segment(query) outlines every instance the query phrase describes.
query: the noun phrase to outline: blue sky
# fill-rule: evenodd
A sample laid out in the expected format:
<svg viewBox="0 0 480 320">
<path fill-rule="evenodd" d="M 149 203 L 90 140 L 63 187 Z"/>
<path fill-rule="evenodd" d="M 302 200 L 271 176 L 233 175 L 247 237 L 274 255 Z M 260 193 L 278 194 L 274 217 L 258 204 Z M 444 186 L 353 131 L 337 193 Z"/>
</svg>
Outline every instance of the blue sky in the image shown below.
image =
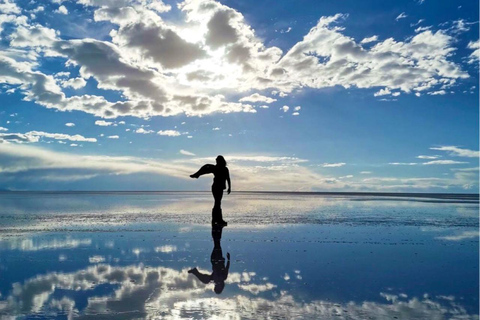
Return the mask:
<svg viewBox="0 0 480 320">
<path fill-rule="evenodd" d="M 478 84 L 478 1 L 449 1 L 415 0 L 388 2 L 370 1 L 207 1 L 97 0 L 5 1 L 0 2 L 0 189 L 19 190 L 208 190 L 210 178 L 191 180 L 188 176 L 204 163 L 212 163 L 218 154 L 224 155 L 231 169 L 233 190 L 435 192 L 478 192 L 479 141 Z"/>
</svg>

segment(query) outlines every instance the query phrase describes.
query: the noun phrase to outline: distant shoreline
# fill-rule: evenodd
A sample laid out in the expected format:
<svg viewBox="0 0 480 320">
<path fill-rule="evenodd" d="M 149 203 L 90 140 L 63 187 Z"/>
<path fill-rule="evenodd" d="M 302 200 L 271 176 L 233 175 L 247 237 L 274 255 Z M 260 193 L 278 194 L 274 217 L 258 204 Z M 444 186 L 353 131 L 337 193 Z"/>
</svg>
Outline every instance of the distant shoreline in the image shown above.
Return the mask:
<svg viewBox="0 0 480 320">
<path fill-rule="evenodd" d="M 307 196 L 309 195 L 332 196 L 360 196 L 401 197 L 439 198 L 444 199 L 449 198 L 462 199 L 460 198 L 479 199 L 479 194 L 475 193 L 410 193 L 404 192 L 400 193 L 390 192 L 313 192 L 279 191 L 235 191 L 236 194 L 274 194 L 297 195 L 303 195 Z M 1 190 L 0 194 L 16 193 L 20 193 L 24 194 L 28 193 L 35 194 L 138 194 L 142 193 L 146 194 L 187 193 L 209 193 L 209 191 L 128 191 L 90 191 L 86 190 L 78 191 L 21 191 Z"/>
</svg>

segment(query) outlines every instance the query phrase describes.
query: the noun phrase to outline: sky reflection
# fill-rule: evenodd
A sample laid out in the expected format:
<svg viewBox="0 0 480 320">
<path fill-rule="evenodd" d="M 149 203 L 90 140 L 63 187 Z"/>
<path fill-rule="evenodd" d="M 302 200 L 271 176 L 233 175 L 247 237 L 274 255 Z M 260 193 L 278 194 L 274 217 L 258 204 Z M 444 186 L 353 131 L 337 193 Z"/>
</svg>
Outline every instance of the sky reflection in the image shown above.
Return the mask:
<svg viewBox="0 0 480 320">
<path fill-rule="evenodd" d="M 212 204 L 201 196 L 187 197 L 153 198 L 149 201 L 142 195 L 115 204 L 116 199 L 93 201 L 79 211 L 60 211 L 69 205 L 56 200 L 51 213 L 32 212 L 36 219 L 28 219 L 31 202 L 22 208 L 22 201 L 16 201 L 16 211 L 11 216 L 3 206 L 0 220 L 17 215 L 20 219 L 10 226 L 3 226 L 0 239 L 0 318 L 35 318 L 170 319 L 188 318 L 217 319 L 301 318 L 306 319 L 386 319 L 478 319 L 479 263 L 478 221 L 474 223 L 469 213 L 474 204 L 446 204 L 400 201 L 395 207 L 393 201 L 350 201 L 346 199 L 318 199 L 314 197 L 288 196 L 282 200 L 269 195 L 255 197 L 243 207 L 232 197 L 225 204 L 230 226 L 213 232 L 208 219 L 201 223 L 189 223 L 198 203 Z M 178 213 L 176 220 L 164 222 L 164 215 L 174 217 L 172 206 L 177 210 L 183 205 L 189 214 Z M 224 286 L 219 295 L 215 290 L 215 274 L 223 274 Z M 152 222 L 141 224 L 135 215 L 153 216 Z M 105 208 L 104 217 L 95 220 L 96 205 Z M 205 281 L 188 271 L 194 269 L 210 278 Z M 249 218 L 250 223 L 237 224 L 241 214 Z M 278 219 L 282 221 L 282 214 L 288 223 L 277 222 L 271 225 L 265 221 Z M 208 210 L 193 219 L 201 220 Z M 63 213 L 66 220 L 55 221 Z M 128 208 L 116 215 L 115 209 Z M 60 224 L 73 222 L 65 229 Z M 305 223 L 322 219 L 323 223 Z M 76 223 L 88 226 L 73 228 Z M 91 201 L 79 198 L 80 203 Z"/>
</svg>

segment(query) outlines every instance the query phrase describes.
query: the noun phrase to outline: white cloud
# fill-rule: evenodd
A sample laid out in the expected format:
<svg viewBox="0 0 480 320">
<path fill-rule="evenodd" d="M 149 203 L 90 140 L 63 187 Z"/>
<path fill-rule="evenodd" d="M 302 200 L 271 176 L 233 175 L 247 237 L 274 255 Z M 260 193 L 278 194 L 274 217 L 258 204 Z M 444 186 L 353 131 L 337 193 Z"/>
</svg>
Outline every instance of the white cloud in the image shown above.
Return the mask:
<svg viewBox="0 0 480 320">
<path fill-rule="evenodd" d="M 478 186 L 478 172 L 462 171 L 455 171 L 453 177 L 445 178 L 422 178 L 374 177 L 368 179 L 358 180 L 354 178 L 344 179 L 323 176 L 308 166 L 303 165 L 307 160 L 294 157 L 271 156 L 261 155 L 234 155 L 224 154 L 231 172 L 235 174 L 235 185 L 237 190 L 266 191 L 319 191 L 323 190 L 342 191 L 368 190 L 372 191 L 387 190 L 400 192 L 404 190 L 414 189 L 423 190 L 461 188 L 467 189 Z M 84 155 L 50 151 L 45 149 L 23 144 L 0 143 L 0 166 L 2 170 L 0 181 L 5 185 L 20 179 L 25 179 L 30 182 L 47 181 L 73 181 L 90 179 L 94 177 L 101 176 L 107 179 L 112 175 L 125 175 L 141 173 L 146 173 L 182 179 L 190 179 L 189 175 L 205 163 L 214 163 L 214 158 L 196 158 L 162 159 L 154 160 L 146 158 L 121 156 Z"/>
<path fill-rule="evenodd" d="M 255 93 L 249 96 L 245 97 L 244 97 L 239 100 L 241 102 L 256 102 L 271 103 L 277 101 L 277 99 L 272 98 L 258 94 L 259 93 Z"/>
<path fill-rule="evenodd" d="M 213 131 L 218 131 L 222 129 L 218 127 L 217 127 L 212 128 Z"/>
<path fill-rule="evenodd" d="M 415 158 L 422 159 L 437 159 L 440 157 L 436 155 L 433 156 L 425 155 L 420 155 Z"/>
<path fill-rule="evenodd" d="M 295 108 L 294 106 L 294 111 L 298 111 L 301 110 L 301 106 L 296 106 Z"/>
<path fill-rule="evenodd" d="M 32 10 L 32 12 L 36 13 L 45 11 L 45 7 L 43 6 L 38 6 L 38 7 Z"/>
<path fill-rule="evenodd" d="M 446 93 L 446 91 L 444 90 L 439 90 L 437 91 L 429 92 L 426 94 L 433 95 L 445 95 Z"/>
<path fill-rule="evenodd" d="M 382 89 L 375 93 L 374 94 L 375 97 L 378 96 L 390 95 L 391 93 L 391 91 L 387 88 L 383 88 L 385 89 Z"/>
<path fill-rule="evenodd" d="M 86 83 L 86 82 L 83 78 L 79 77 L 77 78 L 73 78 L 62 82 L 62 87 L 67 88 L 65 87 L 70 87 L 74 89 L 79 89 L 85 87 Z"/>
<path fill-rule="evenodd" d="M 397 162 L 388 163 L 391 165 L 409 166 L 418 165 L 418 163 L 403 163 Z"/>
<path fill-rule="evenodd" d="M 346 165 L 347 164 L 342 162 L 340 163 L 325 163 L 321 166 L 324 167 L 341 167 Z"/>
<path fill-rule="evenodd" d="M 0 131 L 8 131 L 8 129 L 4 127 L 0 127 Z"/>
<path fill-rule="evenodd" d="M 372 172 L 370 171 L 361 171 L 360 174 L 372 174 Z"/>
<path fill-rule="evenodd" d="M 293 111 L 292 116 L 299 116 L 299 112 L 294 112 Z"/>
<path fill-rule="evenodd" d="M 171 6 L 166 4 L 160 0 L 156 0 L 156 1 L 149 2 L 147 6 L 150 10 L 151 9 L 160 13 L 168 12 L 171 10 Z"/>
<path fill-rule="evenodd" d="M 480 58 L 480 40 L 475 40 L 477 41 L 470 41 L 467 46 L 468 50 L 469 49 L 475 50 L 470 54 L 469 58 L 468 63 L 472 64 L 474 63 L 478 63 Z"/>
<path fill-rule="evenodd" d="M 21 133 L 0 133 L 0 141 L 8 141 L 20 143 L 25 142 L 27 143 L 38 142 L 40 138 L 46 138 L 60 140 L 80 141 L 85 142 L 94 142 L 98 141 L 94 138 L 87 138 L 83 136 L 78 134 L 74 135 L 63 134 L 59 133 L 50 133 L 39 131 L 31 131 L 23 134 Z"/>
<path fill-rule="evenodd" d="M 181 149 L 179 152 L 181 153 L 179 154 L 190 156 L 195 156 L 195 154 L 191 152 Z"/>
<path fill-rule="evenodd" d="M 112 135 L 107 137 L 109 139 L 119 139 L 119 136 L 117 135 Z"/>
<path fill-rule="evenodd" d="M 414 31 L 417 33 L 418 33 L 429 30 L 433 27 L 429 26 L 424 26 L 426 27 L 419 26 L 421 27 L 417 27 Z"/>
<path fill-rule="evenodd" d="M 5 0 L 0 3 L 0 12 L 4 14 L 20 14 L 21 12 L 20 6 L 19 8 L 14 1 L 9 0 Z"/>
<path fill-rule="evenodd" d="M 438 147 L 433 147 L 429 148 L 432 150 L 447 151 L 449 155 L 463 157 L 469 157 L 476 158 L 480 157 L 480 152 L 468 149 L 461 148 L 456 146 L 442 146 Z"/>
<path fill-rule="evenodd" d="M 456 161 L 452 160 L 434 160 L 427 162 L 421 164 L 426 165 L 443 165 L 460 164 L 464 164 L 469 162 Z"/>
<path fill-rule="evenodd" d="M 181 133 L 175 130 L 161 130 L 157 132 L 158 135 L 167 136 L 171 136 L 173 137 L 182 135 L 181 134 Z"/>
<path fill-rule="evenodd" d="M 74 123 L 68 122 L 70 123 L 65 123 L 65 126 L 70 127 L 74 127 L 75 125 L 75 123 Z"/>
<path fill-rule="evenodd" d="M 365 38 L 360 42 L 361 44 L 365 44 L 378 41 L 378 36 L 376 35 L 373 36 Z"/>
<path fill-rule="evenodd" d="M 146 130 L 142 127 L 140 128 L 139 128 L 136 130 L 135 131 L 136 133 L 145 134 L 153 133 L 155 131 L 153 130 Z"/>
<path fill-rule="evenodd" d="M 64 14 L 62 15 L 67 15 L 68 14 L 68 10 L 64 5 L 60 5 L 58 9 L 54 11 L 55 13 Z"/>
<path fill-rule="evenodd" d="M 96 122 L 95 120 L 95 125 L 100 126 L 110 126 L 114 124 L 113 122 L 110 122 L 102 120 L 97 120 Z"/>
<path fill-rule="evenodd" d="M 406 12 L 402 12 L 402 13 L 398 15 L 395 19 L 397 21 L 401 19 L 403 19 L 407 17 L 409 17 L 404 13 Z"/>
<path fill-rule="evenodd" d="M 285 105 L 279 109 L 284 111 L 282 112 L 286 112 L 284 113 L 288 112 L 289 108 L 287 105 Z"/>
<path fill-rule="evenodd" d="M 420 19 L 415 23 L 411 23 L 410 26 L 413 27 L 418 25 L 425 21 L 425 19 Z"/>
<path fill-rule="evenodd" d="M 45 107 L 65 111 L 78 110 L 105 118 L 128 116 L 144 118 L 182 114 L 198 116 L 214 113 L 248 112 L 255 113 L 257 109 L 244 101 L 268 102 L 276 99 L 254 94 L 239 103 L 227 100 L 232 93 L 271 90 L 281 99 L 294 90 L 305 88 L 322 88 L 335 86 L 400 90 L 406 93 L 419 91 L 436 92 L 453 86 L 456 80 L 469 77 L 456 62 L 450 61 L 454 49 L 455 38 L 447 30 L 465 30 L 470 23 L 462 20 L 452 22 L 448 29 L 435 31 L 427 30 L 403 41 L 388 38 L 368 49 L 363 48 L 362 44 L 379 40 L 371 36 L 359 42 L 345 35 L 344 28 L 335 25 L 348 17 L 340 14 L 320 18 L 315 26 L 285 54 L 277 47 L 266 47 L 240 12 L 212 0 L 199 1 L 189 0 L 182 2 L 178 7 L 183 14 L 174 24 L 158 15 L 170 10 L 170 6 L 158 1 L 97 1 L 82 0 L 81 4 L 88 6 L 97 22 L 106 21 L 116 25 L 108 40 L 102 41 L 84 37 L 80 34 L 71 34 L 67 40 L 56 30 L 15 17 L 9 19 L 17 24 L 9 36 L 12 51 L 0 53 L 0 61 L 4 68 L 0 82 L 22 86 L 18 90 L 29 100 Z M 44 56 L 56 58 L 79 68 L 81 77 L 58 83 L 79 89 L 89 77 L 97 81 L 99 89 L 118 91 L 123 98 L 118 101 L 109 101 L 106 96 L 90 94 L 67 96 L 55 82 L 55 78 L 36 69 Z M 13 2 L 3 3 L 7 11 L 20 10 Z M 36 48 L 22 55 L 9 53 L 22 48 Z M 71 11 L 67 17 L 73 21 L 78 11 Z"/>
</svg>

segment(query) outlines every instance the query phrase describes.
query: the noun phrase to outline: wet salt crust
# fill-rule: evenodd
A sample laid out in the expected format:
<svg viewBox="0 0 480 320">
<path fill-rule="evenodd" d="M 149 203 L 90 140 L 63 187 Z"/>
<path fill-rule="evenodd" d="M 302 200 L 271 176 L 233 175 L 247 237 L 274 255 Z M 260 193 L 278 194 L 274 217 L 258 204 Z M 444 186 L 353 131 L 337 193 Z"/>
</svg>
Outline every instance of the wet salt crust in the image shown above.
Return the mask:
<svg viewBox="0 0 480 320">
<path fill-rule="evenodd" d="M 215 294 L 214 283 L 204 284 L 187 271 L 195 267 L 204 274 L 212 274 L 211 256 L 214 243 L 209 223 L 212 201 L 209 193 L 1 193 L 0 198 L 0 317 L 73 318 L 92 317 L 118 319 L 158 318 L 167 319 L 208 319 L 212 318 L 259 319 L 285 318 L 292 319 L 387 319 L 478 319 L 478 196 L 443 196 L 314 194 L 237 193 L 225 198 L 223 204 L 224 217 L 229 223 L 220 236 L 223 257 L 230 252 L 231 264 L 223 293 Z"/>
</svg>

